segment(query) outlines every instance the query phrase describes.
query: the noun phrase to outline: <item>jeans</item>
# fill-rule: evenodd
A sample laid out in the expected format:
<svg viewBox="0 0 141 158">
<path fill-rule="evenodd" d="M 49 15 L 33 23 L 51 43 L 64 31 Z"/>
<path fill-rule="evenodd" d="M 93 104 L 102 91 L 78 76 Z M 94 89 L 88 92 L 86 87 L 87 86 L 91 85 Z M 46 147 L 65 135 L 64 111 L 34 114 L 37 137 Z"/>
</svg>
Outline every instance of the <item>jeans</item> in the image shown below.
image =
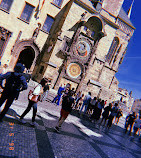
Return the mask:
<svg viewBox="0 0 141 158">
<path fill-rule="evenodd" d="M 41 101 L 46 101 L 46 100 L 48 93 L 48 89 L 47 91 L 43 93 L 41 97 Z"/>
<path fill-rule="evenodd" d="M 1 111 L 0 116 L 0 120 L 2 120 L 9 109 L 9 108 L 13 102 L 15 98 L 15 96 L 5 93 L 2 93 L 2 95 L 0 99 L 0 108 L 2 106 L 5 101 L 6 101 L 6 103 L 4 109 Z"/>
<path fill-rule="evenodd" d="M 85 106 L 84 115 L 86 112 L 88 107 L 88 103 L 87 105 L 85 102 L 83 102 L 80 112 L 81 113 L 83 109 L 84 105 Z"/>
<path fill-rule="evenodd" d="M 26 114 L 31 110 L 31 107 L 33 107 L 33 111 L 32 122 L 36 121 L 35 120 L 35 118 L 37 110 L 37 103 L 34 102 L 29 100 L 29 102 L 28 106 L 21 116 L 20 119 L 23 119 Z"/>
<path fill-rule="evenodd" d="M 130 135 L 133 127 L 133 123 L 135 122 L 127 122 L 125 132 L 127 132 L 129 125 L 130 127 L 129 133 Z"/>
<path fill-rule="evenodd" d="M 61 95 L 57 95 L 53 100 L 52 103 L 54 103 L 57 99 L 57 105 L 59 105 L 61 97 Z"/>
</svg>

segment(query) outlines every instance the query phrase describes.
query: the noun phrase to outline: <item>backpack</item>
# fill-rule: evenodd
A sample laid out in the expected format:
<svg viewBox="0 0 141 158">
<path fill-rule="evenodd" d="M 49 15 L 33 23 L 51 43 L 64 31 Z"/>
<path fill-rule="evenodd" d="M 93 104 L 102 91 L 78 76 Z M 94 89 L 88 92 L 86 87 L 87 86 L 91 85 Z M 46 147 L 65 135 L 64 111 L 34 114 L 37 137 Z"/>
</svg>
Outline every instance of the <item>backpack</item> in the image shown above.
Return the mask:
<svg viewBox="0 0 141 158">
<path fill-rule="evenodd" d="M 21 75 L 17 75 L 17 76 L 13 73 L 15 72 L 11 72 L 11 74 L 9 78 L 8 78 L 6 82 L 5 89 L 6 89 L 10 92 L 15 92 L 20 91 L 21 85 L 20 79 Z"/>
</svg>

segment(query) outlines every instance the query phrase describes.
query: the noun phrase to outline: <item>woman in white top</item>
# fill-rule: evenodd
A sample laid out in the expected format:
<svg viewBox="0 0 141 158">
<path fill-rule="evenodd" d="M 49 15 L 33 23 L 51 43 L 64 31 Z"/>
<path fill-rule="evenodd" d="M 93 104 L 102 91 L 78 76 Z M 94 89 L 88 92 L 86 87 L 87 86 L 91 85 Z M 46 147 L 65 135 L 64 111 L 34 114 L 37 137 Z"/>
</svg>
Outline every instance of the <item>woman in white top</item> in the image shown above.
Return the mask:
<svg viewBox="0 0 141 158">
<path fill-rule="evenodd" d="M 31 126 L 32 125 L 34 126 L 38 124 L 35 122 L 35 118 L 37 111 L 37 102 L 35 102 L 29 99 L 29 103 L 27 108 L 26 109 L 20 117 L 20 121 L 21 123 L 25 123 L 27 122 L 23 120 L 24 116 L 31 110 L 31 107 L 33 107 L 33 113 Z M 39 84 L 35 87 L 33 93 L 31 94 L 38 96 L 38 99 L 43 92 L 43 89 L 47 81 L 43 78 Z"/>
</svg>

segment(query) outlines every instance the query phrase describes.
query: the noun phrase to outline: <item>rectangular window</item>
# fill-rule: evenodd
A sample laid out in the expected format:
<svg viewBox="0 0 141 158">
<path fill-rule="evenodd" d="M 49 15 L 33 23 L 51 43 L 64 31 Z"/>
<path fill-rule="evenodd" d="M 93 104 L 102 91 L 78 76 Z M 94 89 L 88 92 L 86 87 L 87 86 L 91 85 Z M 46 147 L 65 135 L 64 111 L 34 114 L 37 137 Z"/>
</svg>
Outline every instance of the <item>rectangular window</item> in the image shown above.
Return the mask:
<svg viewBox="0 0 141 158">
<path fill-rule="evenodd" d="M 29 22 L 32 14 L 33 12 L 34 6 L 29 5 L 31 4 L 26 3 L 26 4 L 20 18 L 21 19 L 27 22 Z"/>
<path fill-rule="evenodd" d="M 61 7 L 62 1 L 64 0 L 53 0 L 53 4 L 54 4 L 59 7 Z"/>
<path fill-rule="evenodd" d="M 2 0 L 0 4 L 0 8 L 5 10 L 5 11 L 9 12 L 10 8 L 12 4 L 13 0 Z"/>
<path fill-rule="evenodd" d="M 46 32 L 49 32 L 54 21 L 54 18 L 48 15 L 47 16 L 47 17 L 43 26 L 42 30 Z"/>
</svg>

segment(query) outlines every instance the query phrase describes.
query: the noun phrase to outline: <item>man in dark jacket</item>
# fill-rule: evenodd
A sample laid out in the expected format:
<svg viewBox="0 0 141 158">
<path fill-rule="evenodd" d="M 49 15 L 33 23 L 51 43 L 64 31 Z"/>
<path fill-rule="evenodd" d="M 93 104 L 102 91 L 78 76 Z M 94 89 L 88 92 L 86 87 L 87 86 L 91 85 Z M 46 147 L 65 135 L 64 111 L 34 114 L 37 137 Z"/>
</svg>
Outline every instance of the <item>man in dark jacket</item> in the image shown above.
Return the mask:
<svg viewBox="0 0 141 158">
<path fill-rule="evenodd" d="M 133 113 L 127 116 L 126 118 L 126 122 L 127 122 L 125 126 L 125 133 L 127 133 L 128 128 L 130 125 L 129 135 L 131 135 L 132 130 L 134 122 L 135 122 L 136 116 L 135 112 L 133 112 Z"/>
<path fill-rule="evenodd" d="M 1 122 L 3 118 L 11 105 L 15 99 L 19 99 L 18 98 L 20 91 L 22 91 L 26 89 L 27 89 L 27 83 L 25 78 L 22 74 L 24 70 L 25 67 L 20 63 L 19 63 L 15 66 L 14 71 L 15 72 L 8 72 L 5 74 L 1 76 L 0 77 L 0 85 L 3 89 L 3 90 L 0 100 L 0 108 L 5 101 L 6 101 L 6 103 L 4 109 L 1 111 L 0 116 L 0 120 Z M 2 84 L 3 80 L 5 80 L 6 80 L 6 81 L 4 88 Z"/>
<path fill-rule="evenodd" d="M 69 114 L 72 110 L 72 105 L 74 102 L 74 98 L 72 97 L 74 93 L 70 90 L 68 94 L 64 97 L 63 96 L 62 107 L 60 114 L 61 115 L 58 122 L 57 127 L 56 125 L 55 129 L 58 133 L 60 129 L 64 121 L 65 121 Z"/>
</svg>

